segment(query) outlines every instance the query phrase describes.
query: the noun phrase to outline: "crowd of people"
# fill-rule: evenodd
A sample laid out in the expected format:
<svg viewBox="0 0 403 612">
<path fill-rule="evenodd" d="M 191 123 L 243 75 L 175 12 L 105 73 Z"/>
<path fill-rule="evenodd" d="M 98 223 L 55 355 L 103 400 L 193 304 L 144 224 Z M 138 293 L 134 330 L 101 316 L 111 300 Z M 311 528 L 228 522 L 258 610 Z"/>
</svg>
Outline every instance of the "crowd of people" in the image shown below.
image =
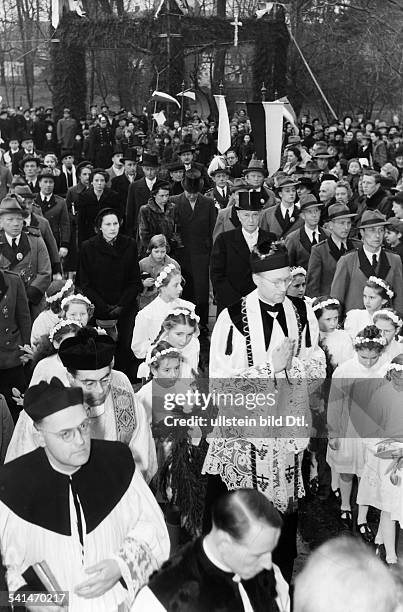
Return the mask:
<svg viewBox="0 0 403 612">
<path fill-rule="evenodd" d="M 3 566 L 1 591 L 17 596 L 14 603 L 35 611 L 35 599 L 23 599 L 38 592 L 68 592 L 71 611 L 256 611 L 337 612 L 347 609 L 346 591 L 355 611 L 396 612 L 401 603 L 398 533 L 403 521 L 401 396 L 403 373 L 403 128 L 395 116 L 392 123 L 366 121 L 362 113 L 327 125 L 303 115 L 298 127 L 284 125 L 281 168 L 270 177 L 254 149 L 254 135 L 245 109 L 238 109 L 231 119 L 231 146 L 224 155 L 217 154 L 218 125 L 187 111 L 182 124 L 148 126 L 146 117 L 93 105 L 87 117 L 76 121 L 67 107 L 57 121 L 51 109 L 0 109 L 0 403 L 1 414 L 0 545 Z M 322 544 L 294 581 L 303 497 L 339 507 L 334 531 L 343 537 Z M 213 391 L 248 394 L 252 390 L 277 399 L 253 407 L 265 424 L 245 423 L 253 411 L 230 407 L 212 399 Z M 167 407 L 166 398 L 208 388 L 210 394 L 203 409 L 193 400 Z M 376 578 L 383 587 L 373 591 Z"/>
</svg>

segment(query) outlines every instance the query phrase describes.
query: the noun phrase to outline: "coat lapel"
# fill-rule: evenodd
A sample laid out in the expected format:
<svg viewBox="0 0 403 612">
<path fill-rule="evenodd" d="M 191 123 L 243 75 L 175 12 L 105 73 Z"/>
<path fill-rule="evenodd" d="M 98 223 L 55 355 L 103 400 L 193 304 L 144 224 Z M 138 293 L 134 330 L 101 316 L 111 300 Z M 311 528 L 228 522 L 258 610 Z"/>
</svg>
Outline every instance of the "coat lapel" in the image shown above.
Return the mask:
<svg viewBox="0 0 403 612">
<path fill-rule="evenodd" d="M 337 261 L 340 259 L 341 255 L 339 250 L 337 246 L 334 242 L 330 236 L 327 241 L 328 243 L 329 250 L 332 257 Z"/>
<path fill-rule="evenodd" d="M 308 236 L 305 231 L 304 227 L 301 227 L 299 231 L 300 237 L 300 243 L 309 254 L 311 251 L 312 244 L 310 241 Z"/>
<path fill-rule="evenodd" d="M 240 226 L 234 235 L 234 245 L 235 249 L 239 254 L 245 262 L 249 262 L 250 254 L 249 248 L 242 232 L 242 228 Z"/>
<path fill-rule="evenodd" d="M 376 273 L 369 261 L 364 252 L 363 247 L 359 247 L 358 251 L 359 267 L 366 277 L 368 278 L 371 276 L 376 276 Z"/>
<path fill-rule="evenodd" d="M 283 232 L 287 229 L 287 225 L 284 218 L 283 218 L 280 205 L 277 205 L 275 212 L 275 216 L 281 228 L 282 232 Z"/>
<path fill-rule="evenodd" d="M 380 278 L 385 279 L 391 267 L 385 251 L 381 250 L 379 262 L 379 271 L 378 273 Z"/>
</svg>

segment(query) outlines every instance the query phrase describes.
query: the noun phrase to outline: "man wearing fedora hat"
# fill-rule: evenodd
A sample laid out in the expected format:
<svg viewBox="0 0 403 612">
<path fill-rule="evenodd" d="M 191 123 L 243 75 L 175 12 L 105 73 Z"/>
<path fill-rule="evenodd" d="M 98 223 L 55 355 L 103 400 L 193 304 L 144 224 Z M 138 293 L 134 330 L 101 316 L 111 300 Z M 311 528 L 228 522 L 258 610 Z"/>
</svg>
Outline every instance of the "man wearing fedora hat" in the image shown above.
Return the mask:
<svg viewBox="0 0 403 612">
<path fill-rule="evenodd" d="M 237 202 L 233 205 L 241 225 L 235 229 L 221 233 L 214 242 L 210 265 L 210 274 L 217 306 L 217 317 L 221 311 L 248 294 L 255 289 L 250 266 L 250 253 L 253 247 L 263 241 L 276 240 L 276 236 L 259 228 L 259 223 L 261 206 L 259 194 L 242 188 L 238 193 Z"/>
<path fill-rule="evenodd" d="M 320 170 L 319 180 L 323 175 L 329 173 L 331 167 L 329 164 L 330 161 L 334 156 L 328 152 L 327 145 L 324 141 L 320 141 L 312 148 L 314 149 L 313 154 L 313 158 L 316 162 Z"/>
<path fill-rule="evenodd" d="M 23 157 L 20 163 L 21 175 L 25 181 L 25 182 L 33 192 L 38 193 L 39 191 L 39 185 L 37 179 L 38 175 L 40 172 L 40 161 L 39 157 L 28 155 Z"/>
<path fill-rule="evenodd" d="M 123 173 L 119 176 L 115 176 L 111 181 L 111 188 L 119 194 L 120 200 L 125 208 L 126 205 L 129 187 L 134 181 L 144 177 L 144 174 L 141 168 L 138 164 L 137 152 L 135 148 L 128 148 L 124 157 L 120 158 L 123 165 Z"/>
<path fill-rule="evenodd" d="M 44 300 L 44 295 L 52 279 L 50 258 L 45 244 L 38 229 L 30 228 L 27 232 L 23 231 L 25 212 L 14 197 L 7 196 L 0 204 L 0 221 L 2 229 L 0 231 L 0 269 L 13 271 L 19 274 L 24 284 L 30 308 L 32 321 L 43 310 Z"/>
<path fill-rule="evenodd" d="M 280 203 L 270 207 L 265 210 L 262 217 L 261 224 L 262 229 L 273 232 L 277 237 L 277 239 L 284 238 L 294 230 L 299 229 L 304 223 L 303 219 L 299 217 L 299 211 L 295 204 L 296 194 L 296 187 L 298 182 L 289 177 L 284 177 L 278 180 L 277 189 L 277 193 L 280 199 Z"/>
<path fill-rule="evenodd" d="M 24 219 L 24 231 L 28 231 L 32 228 L 39 230 L 47 248 L 52 268 L 52 272 L 54 280 L 61 278 L 61 268 L 59 252 L 49 221 L 40 212 L 38 213 L 34 207 L 35 194 L 33 194 L 27 185 L 17 185 L 12 189 L 21 207 L 25 210 L 26 215 Z"/>
<path fill-rule="evenodd" d="M 185 143 L 181 143 L 178 151 L 178 155 L 180 160 L 183 164 L 185 168 L 185 171 L 194 170 L 198 170 L 201 174 L 202 179 L 203 183 L 201 185 L 201 191 L 205 191 L 211 184 L 211 181 L 207 173 L 207 171 L 204 165 L 195 161 L 195 146 L 191 143 Z"/>
<path fill-rule="evenodd" d="M 368 210 L 363 213 L 359 227 L 361 233 L 363 244 L 359 249 L 347 254 L 338 261 L 331 288 L 330 294 L 344 304 L 345 310 L 358 309 L 362 307 L 362 297 L 365 284 L 370 276 L 375 276 L 384 280 L 390 284 L 395 294 L 393 305 L 399 312 L 403 312 L 403 288 L 402 265 L 399 255 L 387 251 L 382 248 L 385 227 L 388 223 L 386 217 L 377 210 L 372 211 Z"/>
<path fill-rule="evenodd" d="M 276 200 L 274 193 L 264 186 L 264 180 L 267 174 L 263 161 L 261 160 L 252 159 L 249 163 L 247 168 L 243 169 L 243 175 L 247 184 L 249 189 L 253 189 L 257 194 L 258 192 L 260 198 L 261 208 L 266 208 L 275 204 Z"/>
<path fill-rule="evenodd" d="M 156 181 L 159 167 L 158 159 L 158 155 L 148 152 L 144 152 L 142 158 L 141 166 L 144 173 L 144 177 L 131 183 L 128 189 L 126 208 L 126 214 L 125 225 L 126 233 L 131 236 L 136 237 L 138 228 L 138 217 L 140 208 L 148 202 L 153 188 Z"/>
<path fill-rule="evenodd" d="M 111 186 L 111 182 L 113 178 L 121 176 L 124 172 L 124 165 L 122 161 L 123 156 L 123 147 L 119 144 L 115 144 L 113 151 L 112 158 L 112 164 L 109 168 L 105 169 L 109 176 L 109 181 L 108 186 Z"/>
<path fill-rule="evenodd" d="M 176 228 L 183 246 L 176 251 L 175 256 L 181 267 L 183 276 L 186 281 L 183 292 L 183 298 L 196 304 L 196 311 L 200 318 L 200 325 L 203 332 L 208 333 L 209 287 L 209 265 L 212 246 L 212 236 L 216 218 L 216 210 L 213 200 L 201 194 L 202 182 L 201 173 L 197 170 L 186 171 L 183 183 L 184 193 L 170 198 L 175 207 L 174 216 Z"/>
<path fill-rule="evenodd" d="M 41 211 L 43 215 L 49 222 L 59 250 L 59 254 L 61 258 L 65 258 L 68 253 L 68 249 L 70 241 L 70 221 L 65 200 L 59 196 L 54 194 L 55 178 L 51 169 L 44 168 L 38 176 L 38 180 L 40 192 L 35 196 L 35 202 Z"/>
<path fill-rule="evenodd" d="M 206 197 L 212 198 L 214 201 L 217 209 L 219 210 L 227 207 L 230 195 L 229 174 L 229 169 L 226 167 L 218 167 L 211 171 L 210 171 L 209 175 L 214 183 L 214 187 L 209 190 L 205 193 Z"/>
<path fill-rule="evenodd" d="M 327 225 L 330 235 L 316 245 L 312 246 L 309 259 L 307 274 L 306 295 L 313 298 L 322 295 L 329 295 L 331 286 L 337 263 L 342 255 L 351 250 L 359 247 L 361 243 L 359 240 L 349 238 L 352 225 L 352 220 L 355 216 L 346 205 L 337 203 L 332 205 L 328 208 Z"/>
<path fill-rule="evenodd" d="M 288 251 L 290 266 L 301 266 L 307 269 L 312 246 L 327 238 L 327 234 L 319 225 L 322 204 L 318 202 L 314 195 L 310 194 L 301 197 L 300 202 L 300 215 L 304 222 L 304 225 L 288 234 L 285 241 L 286 246 Z"/>
<path fill-rule="evenodd" d="M 369 211 L 378 210 L 387 217 L 393 216 L 392 207 L 392 201 L 387 191 L 381 186 L 381 175 L 376 171 L 369 169 L 364 169 L 361 183 L 363 195 L 358 200 L 356 225 L 358 225 L 365 210 L 371 210 Z"/>
</svg>

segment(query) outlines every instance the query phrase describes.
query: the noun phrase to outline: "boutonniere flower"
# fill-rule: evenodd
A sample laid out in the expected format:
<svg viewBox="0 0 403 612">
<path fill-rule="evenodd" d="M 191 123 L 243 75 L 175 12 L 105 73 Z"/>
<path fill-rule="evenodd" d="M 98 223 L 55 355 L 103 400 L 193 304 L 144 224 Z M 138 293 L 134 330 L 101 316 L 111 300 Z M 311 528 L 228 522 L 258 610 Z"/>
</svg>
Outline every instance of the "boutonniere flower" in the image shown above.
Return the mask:
<svg viewBox="0 0 403 612">
<path fill-rule="evenodd" d="M 261 204 L 264 204 L 265 203 L 265 199 L 263 198 L 261 198 L 260 201 Z"/>
<path fill-rule="evenodd" d="M 18 252 L 16 256 L 17 261 L 21 261 L 23 258 L 23 254 L 19 252 Z"/>
<path fill-rule="evenodd" d="M 292 224 L 295 220 L 295 218 L 293 215 L 290 219 L 290 221 Z"/>
</svg>

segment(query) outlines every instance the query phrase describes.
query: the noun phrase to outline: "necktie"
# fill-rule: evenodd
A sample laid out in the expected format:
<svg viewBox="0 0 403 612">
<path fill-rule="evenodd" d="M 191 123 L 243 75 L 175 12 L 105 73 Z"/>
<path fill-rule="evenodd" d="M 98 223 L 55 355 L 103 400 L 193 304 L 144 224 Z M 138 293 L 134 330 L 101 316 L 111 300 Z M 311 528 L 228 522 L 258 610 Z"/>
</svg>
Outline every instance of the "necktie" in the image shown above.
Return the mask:
<svg viewBox="0 0 403 612">
<path fill-rule="evenodd" d="M 376 270 L 377 264 L 378 262 L 376 254 L 373 254 L 372 257 L 372 266 L 374 270 Z"/>
<path fill-rule="evenodd" d="M 13 238 L 12 241 L 12 248 L 15 254 L 16 253 L 18 252 L 18 247 L 17 242 L 15 238 Z"/>
<path fill-rule="evenodd" d="M 83 529 L 80 504 L 77 492 L 73 483 L 73 481 L 70 477 L 70 482 L 73 499 L 77 520 L 77 528 L 81 545 L 83 548 L 84 544 L 83 533 Z"/>
<path fill-rule="evenodd" d="M 312 235 L 312 245 L 316 245 L 317 243 L 316 232 L 314 231 Z"/>
<path fill-rule="evenodd" d="M 346 249 L 343 243 L 341 243 L 340 250 L 341 255 L 344 255 L 346 253 Z"/>
<path fill-rule="evenodd" d="M 73 185 L 73 181 L 72 172 L 67 172 L 67 183 L 68 187 L 74 186 Z"/>
<path fill-rule="evenodd" d="M 29 182 L 28 185 L 30 188 L 32 192 L 34 189 L 34 187 L 33 182 Z"/>
<path fill-rule="evenodd" d="M 287 226 L 290 225 L 290 217 L 289 212 L 290 211 L 286 210 L 285 218 L 285 222 Z"/>
</svg>

